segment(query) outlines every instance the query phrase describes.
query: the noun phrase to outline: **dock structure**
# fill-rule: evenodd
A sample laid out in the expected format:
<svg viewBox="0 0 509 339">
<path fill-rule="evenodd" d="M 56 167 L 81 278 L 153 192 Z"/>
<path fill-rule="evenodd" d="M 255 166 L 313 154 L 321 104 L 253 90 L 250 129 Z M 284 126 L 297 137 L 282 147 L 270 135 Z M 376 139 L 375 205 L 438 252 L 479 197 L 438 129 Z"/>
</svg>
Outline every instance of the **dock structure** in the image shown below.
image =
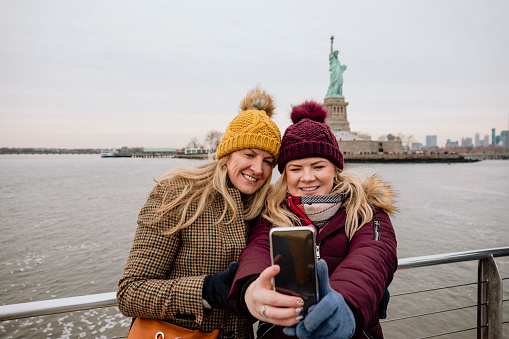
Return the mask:
<svg viewBox="0 0 509 339">
<path fill-rule="evenodd" d="M 509 158 L 509 152 L 505 153 L 467 153 L 462 155 L 466 158 L 464 159 L 470 159 L 479 161 L 482 160 L 508 160 Z"/>
<path fill-rule="evenodd" d="M 126 148 L 119 150 L 115 150 L 107 156 L 102 155 L 102 157 L 115 158 L 125 157 L 140 158 L 179 158 L 202 159 L 208 159 L 210 150 L 206 149 L 197 149 L 193 148 L 189 149 L 165 148 L 142 148 L 130 149 Z"/>
<path fill-rule="evenodd" d="M 383 153 L 344 154 L 344 159 L 345 163 L 370 163 L 368 162 L 377 163 L 448 163 L 471 162 L 479 161 L 481 159 L 467 158 L 460 154 L 430 153 L 415 153 L 406 152 L 402 153 L 392 153 L 387 154 Z"/>
</svg>

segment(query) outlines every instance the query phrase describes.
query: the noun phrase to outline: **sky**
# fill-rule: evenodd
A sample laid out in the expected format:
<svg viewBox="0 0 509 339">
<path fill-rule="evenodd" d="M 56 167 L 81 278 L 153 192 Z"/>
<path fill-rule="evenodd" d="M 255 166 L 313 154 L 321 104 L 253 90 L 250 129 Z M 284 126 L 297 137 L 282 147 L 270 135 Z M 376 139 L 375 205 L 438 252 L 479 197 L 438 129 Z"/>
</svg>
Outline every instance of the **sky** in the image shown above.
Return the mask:
<svg viewBox="0 0 509 339">
<path fill-rule="evenodd" d="M 274 120 L 283 132 L 290 123 L 291 106 L 307 100 L 323 101 L 329 84 L 330 35 L 334 35 L 334 49 L 339 51 L 339 61 L 346 66 L 343 88 L 351 130 L 369 134 L 373 140 L 387 134 L 411 136 L 424 144 L 426 135 L 437 135 L 438 146 L 444 146 L 447 139 L 458 140 L 480 134 L 482 138 L 495 127 L 497 135 L 509 128 L 509 1 L 462 0 L 282 1 L 128 1 L 0 0 L 0 147 L 95 148 L 142 147 L 185 147 L 193 137 L 203 142 L 209 130 L 224 131 L 237 112 L 242 99 L 254 86 L 264 89 L 274 97 L 276 106 Z"/>
</svg>

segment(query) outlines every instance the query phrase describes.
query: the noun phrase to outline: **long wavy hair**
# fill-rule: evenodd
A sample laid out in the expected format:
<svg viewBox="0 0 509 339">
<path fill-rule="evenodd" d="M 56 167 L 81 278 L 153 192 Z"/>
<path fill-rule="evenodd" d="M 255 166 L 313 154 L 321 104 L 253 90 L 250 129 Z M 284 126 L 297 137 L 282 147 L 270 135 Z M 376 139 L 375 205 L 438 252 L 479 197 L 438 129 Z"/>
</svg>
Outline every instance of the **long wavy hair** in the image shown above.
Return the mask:
<svg viewBox="0 0 509 339">
<path fill-rule="evenodd" d="M 243 206 L 242 212 L 238 210 L 234 199 L 228 191 L 227 187 L 230 185 L 227 169 L 227 162 L 231 155 L 227 155 L 218 160 L 211 160 L 206 164 L 193 168 L 176 168 L 159 180 L 155 180 L 159 186 L 169 182 L 173 187 L 180 188 L 180 193 L 176 198 L 167 196 L 163 197 L 162 205 L 157 209 L 157 216 L 153 223 L 159 222 L 171 213 L 175 213 L 181 217 L 176 225 L 165 233 L 169 235 L 179 231 L 189 226 L 195 222 L 203 211 L 207 203 L 214 195 L 218 193 L 223 197 L 224 201 L 223 209 L 219 218 L 213 224 L 218 224 L 222 222 L 229 224 L 241 217 L 246 221 L 252 220 L 260 214 L 264 206 L 266 197 L 271 187 L 271 173 L 263 186 L 253 194 L 249 195 L 241 194 Z M 190 206 L 196 204 L 196 209 L 193 214 L 189 214 Z M 224 221 L 229 210 L 231 213 L 231 219 Z"/>
<path fill-rule="evenodd" d="M 364 224 L 372 220 L 373 216 L 373 206 L 368 199 L 361 179 L 359 175 L 350 171 L 342 171 L 337 167 L 335 167 L 334 186 L 331 193 L 346 193 L 346 198 L 343 202 L 341 207 L 346 209 L 346 217 L 345 232 L 350 241 L 357 230 L 361 228 Z M 277 227 L 284 226 L 301 225 L 300 218 L 289 209 L 286 204 L 288 188 L 286 170 L 284 170 L 281 176 L 274 185 L 274 189 L 270 192 L 267 198 L 266 207 L 261 215 Z M 379 205 L 375 200 L 375 206 L 384 208 L 390 213 L 395 212 L 395 207 Z"/>
</svg>

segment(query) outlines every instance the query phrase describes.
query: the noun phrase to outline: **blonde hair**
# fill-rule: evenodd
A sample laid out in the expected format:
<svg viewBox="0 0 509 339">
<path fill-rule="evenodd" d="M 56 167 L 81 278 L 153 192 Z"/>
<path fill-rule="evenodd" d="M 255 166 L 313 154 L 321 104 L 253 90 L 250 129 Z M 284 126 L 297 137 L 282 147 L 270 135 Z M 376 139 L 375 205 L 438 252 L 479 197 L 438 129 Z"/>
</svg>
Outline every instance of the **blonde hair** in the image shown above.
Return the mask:
<svg viewBox="0 0 509 339">
<path fill-rule="evenodd" d="M 364 224 L 372 220 L 373 216 L 372 206 L 369 201 L 365 193 L 362 180 L 356 173 L 349 171 L 342 171 L 336 167 L 336 171 L 334 179 L 334 187 L 331 193 L 345 193 L 346 197 L 342 204 L 346 211 L 345 233 L 350 241 L 357 230 L 361 228 Z M 262 215 L 265 218 L 275 226 L 284 226 L 301 225 L 300 218 L 287 208 L 286 204 L 288 184 L 287 185 L 286 170 L 284 170 L 281 176 L 276 182 L 273 189 L 269 194 L 267 198 L 266 208 Z"/>
<path fill-rule="evenodd" d="M 157 214 L 154 224 L 160 221 L 170 213 L 174 213 L 181 216 L 179 220 L 166 234 L 170 235 L 183 229 L 189 226 L 195 222 L 201 214 L 213 195 L 219 193 L 223 198 L 225 203 L 220 217 L 214 223 L 215 225 L 224 221 L 228 212 L 231 211 L 231 218 L 225 222 L 227 224 L 231 223 L 239 218 L 239 213 L 234 199 L 230 194 L 227 189 L 229 181 L 227 171 L 227 162 L 231 155 L 228 155 L 220 159 L 209 162 L 196 168 L 178 168 L 171 171 L 161 179 L 156 181 L 159 186 L 165 182 L 170 182 L 173 187 L 180 188 L 180 192 L 176 198 L 173 196 L 163 196 L 163 202 L 156 212 Z M 265 198 L 271 187 L 271 173 L 263 186 L 253 194 L 249 195 L 242 195 L 243 208 L 241 212 L 243 219 L 247 221 L 252 220 L 259 215 L 265 203 Z M 196 204 L 196 210 L 192 215 L 188 215 L 190 206 Z"/>
</svg>

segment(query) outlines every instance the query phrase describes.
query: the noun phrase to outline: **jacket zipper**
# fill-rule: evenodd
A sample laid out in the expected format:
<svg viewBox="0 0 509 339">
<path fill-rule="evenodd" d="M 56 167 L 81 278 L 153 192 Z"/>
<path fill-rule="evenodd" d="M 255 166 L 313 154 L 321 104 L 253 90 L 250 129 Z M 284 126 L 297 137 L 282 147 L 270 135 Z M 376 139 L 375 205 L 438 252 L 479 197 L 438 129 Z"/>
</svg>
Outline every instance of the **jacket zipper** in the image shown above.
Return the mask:
<svg viewBox="0 0 509 339">
<path fill-rule="evenodd" d="M 380 221 L 376 220 L 375 219 L 373 223 L 374 239 L 376 241 L 380 241 L 381 234 L 380 233 Z"/>
</svg>

